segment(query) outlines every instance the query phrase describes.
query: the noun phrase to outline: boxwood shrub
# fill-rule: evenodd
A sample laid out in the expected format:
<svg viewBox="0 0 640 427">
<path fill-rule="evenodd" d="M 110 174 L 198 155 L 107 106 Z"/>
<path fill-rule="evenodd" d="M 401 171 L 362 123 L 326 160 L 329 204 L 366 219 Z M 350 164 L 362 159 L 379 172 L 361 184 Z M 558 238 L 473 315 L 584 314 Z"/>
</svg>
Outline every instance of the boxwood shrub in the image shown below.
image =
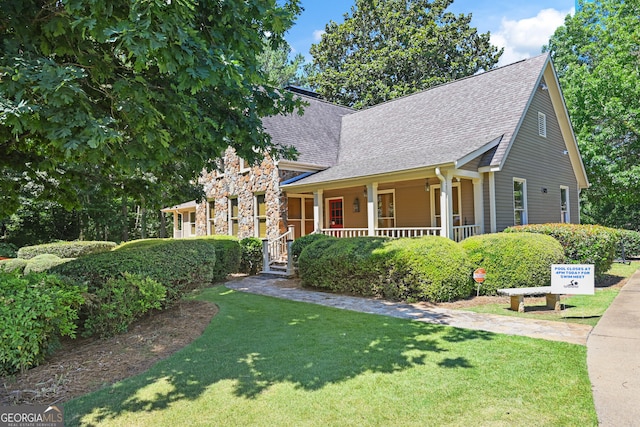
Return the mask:
<svg viewBox="0 0 640 427">
<path fill-rule="evenodd" d="M 435 236 L 413 239 L 391 239 L 379 237 L 335 238 L 320 238 L 303 249 L 298 259 L 300 276 L 303 286 L 310 286 L 338 292 L 369 296 L 383 297 L 388 299 L 413 301 L 422 300 L 437 302 L 467 297 L 471 293 L 472 286 L 470 279 L 471 266 L 465 253 L 459 245 L 448 239 Z"/>
<path fill-rule="evenodd" d="M 593 264 L 595 268 L 595 274 L 596 278 L 600 277 L 610 269 L 616 254 L 619 238 L 618 230 L 596 225 L 584 225 L 560 223 L 554 224 L 536 224 L 506 228 L 505 233 L 523 232 L 536 233 L 550 235 L 560 242 L 564 250 L 567 262 L 577 264 Z"/>
<path fill-rule="evenodd" d="M 319 233 L 315 233 L 299 237 L 299 238 L 294 240 L 291 246 L 291 255 L 295 263 L 298 259 L 303 249 L 316 241 L 321 239 L 334 238 L 334 237 Z"/>
<path fill-rule="evenodd" d="M 55 255 L 61 258 L 76 258 L 88 255 L 110 251 L 116 247 L 116 243 L 104 241 L 73 241 L 69 242 L 59 242 L 30 246 L 26 246 L 19 249 L 17 254 L 19 258 L 30 259 L 38 255 L 47 254 Z"/>
<path fill-rule="evenodd" d="M 263 254 L 262 250 L 263 244 L 261 239 L 253 237 L 249 237 L 240 240 L 240 244 L 242 252 L 240 267 L 240 272 L 253 275 L 262 269 L 263 261 Z"/>
<path fill-rule="evenodd" d="M 42 254 L 34 257 L 30 259 L 26 260 L 26 265 L 24 268 L 24 274 L 35 272 L 43 272 L 47 271 L 53 267 L 70 261 L 75 258 L 62 258 L 58 256 L 51 254 Z"/>
<path fill-rule="evenodd" d="M 480 286 L 481 295 L 495 295 L 497 289 L 508 288 L 550 286 L 551 276 L 551 264 L 564 262 L 565 258 L 563 248 L 557 240 L 548 235 L 529 233 L 498 233 L 474 236 L 466 239 L 460 243 L 462 247 L 467 253 L 474 269 L 481 267 L 486 270 L 485 282 Z"/>
<path fill-rule="evenodd" d="M 5 272 L 11 272 L 15 271 L 19 273 L 22 273 L 26 266 L 28 261 L 23 259 L 17 258 L 9 259 L 0 260 L 0 272 L 4 271 Z"/>
</svg>

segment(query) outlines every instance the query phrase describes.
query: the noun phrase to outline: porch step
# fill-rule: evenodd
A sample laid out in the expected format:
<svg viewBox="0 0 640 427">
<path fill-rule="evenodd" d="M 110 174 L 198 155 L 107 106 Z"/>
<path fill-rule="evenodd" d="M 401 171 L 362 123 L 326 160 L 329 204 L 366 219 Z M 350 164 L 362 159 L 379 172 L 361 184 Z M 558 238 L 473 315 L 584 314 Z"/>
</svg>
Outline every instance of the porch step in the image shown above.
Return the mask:
<svg viewBox="0 0 640 427">
<path fill-rule="evenodd" d="M 282 277 L 293 277 L 293 272 L 287 271 L 287 262 L 272 262 L 269 267 L 269 271 L 264 270 L 259 273 L 262 275 L 270 275 Z"/>
</svg>

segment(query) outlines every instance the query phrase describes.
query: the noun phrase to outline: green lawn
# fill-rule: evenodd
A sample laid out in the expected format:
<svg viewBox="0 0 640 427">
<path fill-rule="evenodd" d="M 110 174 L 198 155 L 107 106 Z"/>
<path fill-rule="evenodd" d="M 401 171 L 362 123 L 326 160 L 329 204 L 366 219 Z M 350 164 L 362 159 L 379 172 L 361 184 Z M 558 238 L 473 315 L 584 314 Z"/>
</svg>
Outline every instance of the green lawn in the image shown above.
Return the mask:
<svg viewBox="0 0 640 427">
<path fill-rule="evenodd" d="M 596 283 L 595 295 L 584 295 L 562 296 L 561 301 L 563 305 L 563 310 L 556 312 L 548 310 L 543 302 L 538 305 L 526 302 L 529 299 L 525 297 L 525 313 L 519 313 L 510 309 L 509 303 L 499 304 L 487 304 L 464 309 L 475 312 L 505 315 L 510 316 L 579 323 L 595 326 L 618 293 L 619 289 L 613 289 L 603 285 L 616 283 L 622 279 L 630 277 L 640 266 L 640 261 L 633 261 L 630 265 L 615 263 L 599 283 Z"/>
<path fill-rule="evenodd" d="M 64 404 L 66 425 L 171 426 L 395 426 L 489 425 L 584 426 L 597 424 L 586 365 L 586 350 L 584 346 L 440 326 L 348 311 L 236 292 L 223 287 L 204 290 L 199 298 L 217 303 L 220 311 L 202 336 L 189 346 L 140 375 Z"/>
</svg>

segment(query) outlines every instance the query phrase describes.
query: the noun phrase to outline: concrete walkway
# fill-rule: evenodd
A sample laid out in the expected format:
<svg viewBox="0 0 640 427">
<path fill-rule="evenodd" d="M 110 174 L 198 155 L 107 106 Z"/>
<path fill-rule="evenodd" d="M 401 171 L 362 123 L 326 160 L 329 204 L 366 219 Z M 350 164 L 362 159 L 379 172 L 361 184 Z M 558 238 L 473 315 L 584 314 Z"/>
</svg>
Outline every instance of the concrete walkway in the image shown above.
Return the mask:
<svg viewBox="0 0 640 427">
<path fill-rule="evenodd" d="M 607 427 L 640 426 L 640 270 L 638 270 L 622 289 L 589 336 L 587 343 L 587 361 L 596 410 L 600 425 Z"/>
<path fill-rule="evenodd" d="M 436 324 L 447 325 L 461 328 L 537 338 L 585 345 L 592 327 L 588 325 L 511 317 L 432 307 L 427 307 L 423 305 L 392 302 L 370 298 L 354 297 L 296 288 L 291 280 L 259 276 L 249 276 L 242 279 L 228 282 L 224 285 L 235 290 L 303 302 L 374 314 L 378 314 Z"/>
</svg>

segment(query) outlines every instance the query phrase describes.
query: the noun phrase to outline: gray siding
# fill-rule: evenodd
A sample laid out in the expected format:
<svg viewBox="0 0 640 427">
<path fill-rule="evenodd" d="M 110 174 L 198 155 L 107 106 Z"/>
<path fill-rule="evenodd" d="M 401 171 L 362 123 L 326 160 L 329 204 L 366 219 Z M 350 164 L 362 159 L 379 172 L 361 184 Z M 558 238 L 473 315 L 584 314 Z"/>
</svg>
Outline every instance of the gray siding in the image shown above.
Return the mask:
<svg viewBox="0 0 640 427">
<path fill-rule="evenodd" d="M 527 220 L 528 224 L 541 223 L 560 222 L 560 186 L 569 186 L 570 208 L 570 218 L 573 223 L 579 222 L 577 181 L 568 156 L 564 154 L 566 148 L 548 92 L 538 88 L 509 153 L 503 168 L 496 176 L 497 232 L 514 224 L 513 203 L 513 177 L 525 179 L 527 191 Z M 547 138 L 538 136 L 538 111 L 546 114 L 546 124 Z"/>
</svg>

